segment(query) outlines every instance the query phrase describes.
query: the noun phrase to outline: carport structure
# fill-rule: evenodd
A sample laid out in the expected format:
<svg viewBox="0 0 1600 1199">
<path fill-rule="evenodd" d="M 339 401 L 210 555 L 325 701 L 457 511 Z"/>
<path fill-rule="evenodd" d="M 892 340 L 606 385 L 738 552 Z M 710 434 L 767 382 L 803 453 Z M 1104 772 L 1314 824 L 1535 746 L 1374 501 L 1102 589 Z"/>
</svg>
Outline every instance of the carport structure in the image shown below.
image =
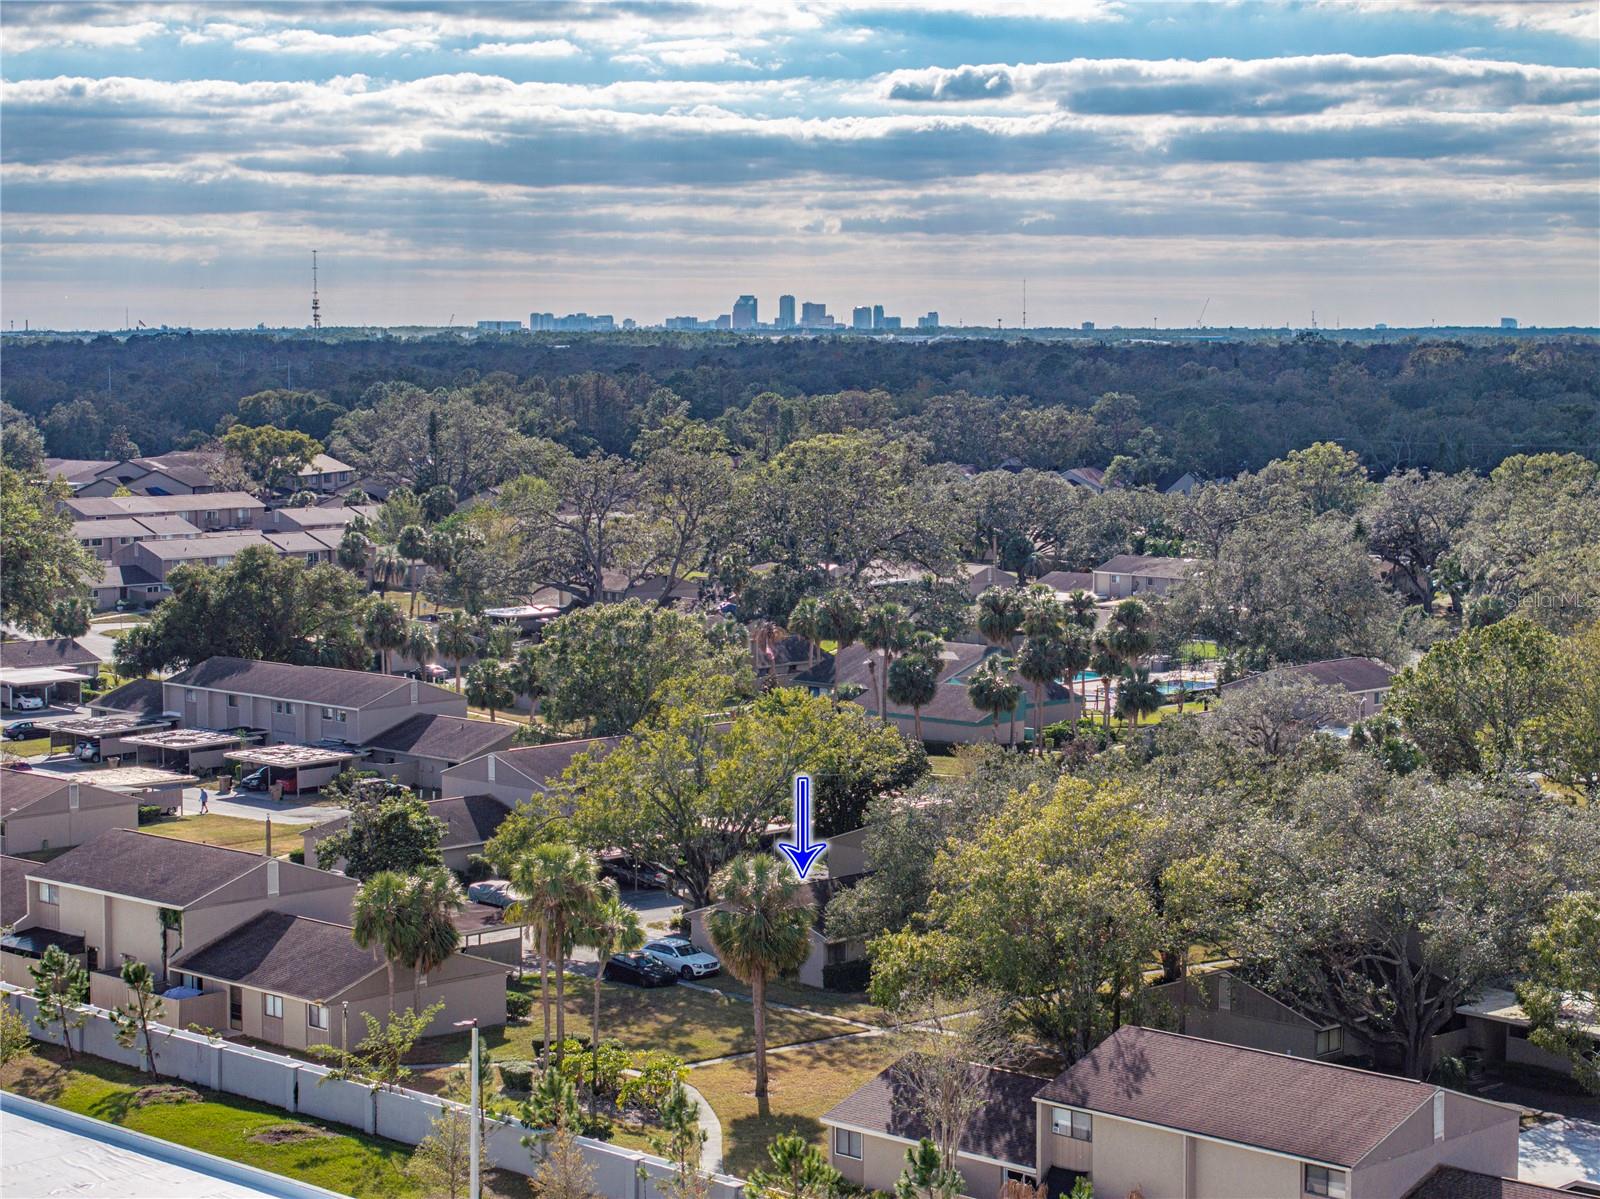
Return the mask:
<svg viewBox="0 0 1600 1199">
<path fill-rule="evenodd" d="M 37 694 L 48 704 L 60 702 L 75 704 L 79 702 L 82 684 L 91 681 L 90 677 L 82 672 L 55 666 L 32 666 L 24 667 L 0 667 L 0 700 L 5 708 L 14 708 L 18 695 Z"/>
<path fill-rule="evenodd" d="M 171 728 L 124 737 L 123 743 L 134 748 L 136 762 L 198 774 L 202 771 L 215 771 L 225 767 L 225 751 L 244 744 L 250 737 L 243 733 L 201 729 Z M 253 738 L 258 739 L 263 735 L 256 733 Z"/>
<path fill-rule="evenodd" d="M 224 752 L 224 758 L 250 768 L 266 767 L 269 785 L 281 784 L 283 793 L 296 795 L 315 790 L 330 781 L 354 760 L 365 755 L 363 750 L 334 745 L 281 743 L 248 747 Z"/>
<path fill-rule="evenodd" d="M 84 744 L 93 744 L 99 761 L 123 757 L 135 751 L 125 739 L 131 735 L 167 729 L 175 722 L 170 718 L 126 713 L 100 716 L 75 716 L 58 720 L 49 726 L 50 752 L 52 756 L 62 752 L 76 755 Z"/>
</svg>

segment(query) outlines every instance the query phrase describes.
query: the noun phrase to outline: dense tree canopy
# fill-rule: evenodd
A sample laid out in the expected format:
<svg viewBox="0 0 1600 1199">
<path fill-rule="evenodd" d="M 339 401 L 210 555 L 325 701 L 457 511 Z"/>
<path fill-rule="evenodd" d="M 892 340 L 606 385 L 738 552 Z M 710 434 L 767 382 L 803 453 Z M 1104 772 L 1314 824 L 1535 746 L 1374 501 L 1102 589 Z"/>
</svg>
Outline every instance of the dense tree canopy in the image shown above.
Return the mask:
<svg viewBox="0 0 1600 1199">
<path fill-rule="evenodd" d="M 0 468 L 0 576 L 0 621 L 44 636 L 51 633 L 58 600 L 81 595 L 100 575 L 99 566 L 72 536 L 72 518 L 57 510 L 57 501 L 68 494 L 64 485 L 41 483 L 6 466 Z"/>
</svg>

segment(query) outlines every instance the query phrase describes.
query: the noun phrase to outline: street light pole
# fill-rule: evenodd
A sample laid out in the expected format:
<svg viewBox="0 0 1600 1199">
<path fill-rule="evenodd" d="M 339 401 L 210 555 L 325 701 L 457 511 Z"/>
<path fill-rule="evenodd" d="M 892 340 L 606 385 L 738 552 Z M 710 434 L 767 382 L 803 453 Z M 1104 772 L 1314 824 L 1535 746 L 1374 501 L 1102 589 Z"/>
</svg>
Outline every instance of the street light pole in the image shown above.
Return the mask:
<svg viewBox="0 0 1600 1199">
<path fill-rule="evenodd" d="M 481 1141 L 479 1056 L 479 1028 L 476 1018 L 458 1022 L 456 1027 L 470 1027 L 470 1168 L 469 1199 L 480 1199 L 481 1189 L 480 1169 Z"/>
</svg>

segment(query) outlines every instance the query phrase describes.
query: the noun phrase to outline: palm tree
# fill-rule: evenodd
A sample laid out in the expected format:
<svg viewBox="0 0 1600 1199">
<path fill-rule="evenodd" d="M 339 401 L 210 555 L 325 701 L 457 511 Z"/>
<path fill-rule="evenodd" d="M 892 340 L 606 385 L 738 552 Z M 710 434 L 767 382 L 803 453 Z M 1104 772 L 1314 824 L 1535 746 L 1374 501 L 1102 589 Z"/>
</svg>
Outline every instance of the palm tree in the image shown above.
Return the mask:
<svg viewBox="0 0 1600 1199">
<path fill-rule="evenodd" d="M 462 689 L 462 661 L 473 653 L 476 647 L 474 636 L 474 622 L 465 612 L 454 610 L 443 615 L 437 623 L 436 641 L 438 652 L 453 662 L 455 669 L 455 688 L 459 694 Z"/>
<path fill-rule="evenodd" d="M 795 604 L 788 617 L 787 626 L 790 632 L 805 639 L 808 644 L 808 667 L 815 665 L 817 652 L 824 637 L 824 619 L 821 605 L 815 597 L 804 597 Z"/>
<path fill-rule="evenodd" d="M 1035 748 L 1042 753 L 1044 718 L 1044 689 L 1056 680 L 1067 666 L 1069 654 L 1066 638 L 1057 630 L 1047 629 L 1042 632 L 1026 636 L 1021 644 L 1017 660 L 1017 669 L 1022 678 L 1032 684 L 1034 690 Z"/>
<path fill-rule="evenodd" d="M 1096 632 L 1090 643 L 1090 666 L 1100 677 L 1104 726 L 1109 731 L 1112 710 L 1111 689 L 1113 677 L 1122 669 L 1122 661 L 1112 641 L 1110 628 Z"/>
<path fill-rule="evenodd" d="M 395 963 L 413 960 L 416 955 L 420 932 L 416 923 L 417 910 L 411 899 L 409 879 L 394 871 L 382 871 L 371 876 L 360 885 L 354 900 L 352 914 L 352 939 L 357 946 L 383 956 L 387 973 L 388 1010 L 393 1016 L 395 993 Z"/>
<path fill-rule="evenodd" d="M 419 675 L 423 674 L 431 663 L 437 648 L 432 627 L 424 621 L 412 620 L 407 625 L 405 639 L 400 649 L 408 659 L 417 663 Z"/>
<path fill-rule="evenodd" d="M 382 673 L 389 673 L 391 650 L 402 648 L 407 640 L 407 622 L 403 610 L 395 603 L 381 599 L 371 603 L 366 612 L 364 623 L 364 638 L 367 645 L 380 653 Z"/>
<path fill-rule="evenodd" d="M 878 650 L 882 656 L 882 667 L 877 678 L 878 692 L 878 715 L 886 719 L 886 697 L 889 669 L 894 656 L 909 644 L 914 630 L 907 611 L 900 603 L 886 602 L 874 606 L 865 613 L 861 630 L 861 642 L 870 650 Z"/>
<path fill-rule="evenodd" d="M 1021 687 L 1012 679 L 1012 659 L 1002 654 L 996 654 L 987 658 L 970 677 L 968 684 L 969 701 L 979 710 L 990 713 L 994 728 L 994 741 L 999 744 L 998 723 L 1000 713 L 1015 709 L 1021 695 Z"/>
<path fill-rule="evenodd" d="M 488 709 L 490 722 L 495 722 L 497 710 L 503 709 L 515 701 L 516 693 L 511 683 L 509 671 L 504 663 L 494 658 L 484 658 L 475 663 L 468 672 L 466 683 L 466 692 L 469 702 Z"/>
<path fill-rule="evenodd" d="M 598 863 L 590 852 L 565 844 L 539 845 L 520 856 L 513 864 L 508 876 L 517 894 L 526 897 L 511 906 L 506 915 L 509 920 L 535 923 L 540 937 L 541 1005 L 543 1010 L 546 1054 L 550 1045 L 549 962 L 551 952 L 557 953 L 556 985 L 556 1052 L 559 1065 L 564 1037 L 565 955 L 574 930 L 587 918 L 602 897 Z"/>
<path fill-rule="evenodd" d="M 1157 683 L 1151 682 L 1149 668 L 1126 669 L 1118 685 L 1117 714 L 1126 720 L 1131 716 L 1133 725 L 1137 727 L 1141 716 L 1152 714 L 1160 709 L 1166 700 Z"/>
<path fill-rule="evenodd" d="M 749 630 L 749 641 L 754 666 L 757 668 L 774 660 L 776 647 L 788 636 L 788 631 L 774 620 L 762 619 L 752 623 Z"/>
<path fill-rule="evenodd" d="M 378 586 L 380 594 L 386 594 L 387 587 L 403 575 L 405 568 L 405 563 L 398 550 L 391 544 L 383 544 L 378 546 L 372 557 L 372 572 L 373 580 Z"/>
<path fill-rule="evenodd" d="M 461 936 L 453 919 L 465 904 L 465 897 L 454 874 L 444 866 L 427 866 L 419 869 L 410 882 L 410 906 L 417 933 L 410 957 L 405 962 L 414 972 L 414 1011 L 421 1012 L 421 989 L 423 977 L 446 962 L 459 945 Z"/>
<path fill-rule="evenodd" d="M 615 953 L 626 953 L 640 948 L 647 940 L 638 913 L 621 901 L 614 880 L 606 879 L 601 882 L 600 899 L 585 921 L 580 940 L 596 949 L 597 967 L 593 989 L 593 1017 L 591 1043 L 592 1071 L 590 1110 L 592 1120 L 595 1114 L 598 1085 L 598 1058 L 601 1024 L 601 979 L 607 960 Z"/>
<path fill-rule="evenodd" d="M 407 562 L 407 572 L 410 589 L 410 615 L 415 618 L 417 605 L 418 579 L 418 562 L 425 557 L 429 543 L 429 533 L 419 524 L 408 524 L 400 530 L 395 543 L 397 551 Z"/>
<path fill-rule="evenodd" d="M 910 706 L 914 715 L 914 731 L 916 739 L 922 741 L 921 708 L 933 700 L 938 693 L 939 665 L 936 653 L 913 647 L 893 663 L 889 671 L 887 694 L 897 705 Z"/>
<path fill-rule="evenodd" d="M 359 573 L 367 568 L 372 541 L 359 529 L 348 525 L 342 536 L 337 553 L 338 564 L 348 570 Z"/>
<path fill-rule="evenodd" d="M 820 618 L 819 631 L 824 639 L 834 640 L 838 654 L 855 643 L 861 627 L 862 612 L 859 604 L 849 592 L 837 587 L 819 600 Z"/>
<path fill-rule="evenodd" d="M 755 1095 L 759 1101 L 769 1094 L 766 1052 L 766 987 L 769 980 L 799 968 L 808 955 L 813 913 L 799 902 L 799 887 L 791 871 L 773 856 L 760 854 L 735 859 L 718 874 L 714 889 L 722 904 L 709 915 L 708 928 L 711 940 L 732 973 L 750 986 L 754 1013 L 755 1061 Z"/>
<path fill-rule="evenodd" d="M 977 628 L 981 635 L 994 646 L 1007 650 L 1021 626 L 1024 614 L 1023 598 L 1015 588 L 989 587 L 977 597 Z"/>
<path fill-rule="evenodd" d="M 537 647 L 527 643 L 519 648 L 514 658 L 506 664 L 507 681 L 515 697 L 527 697 L 532 705 L 540 690 L 540 679 Z"/>
<path fill-rule="evenodd" d="M 1082 590 L 1074 590 L 1067 598 L 1065 603 L 1070 612 L 1069 620 L 1074 624 L 1092 631 L 1097 623 L 1097 604 L 1094 596 Z"/>
<path fill-rule="evenodd" d="M 92 613 L 88 602 L 85 598 L 75 596 L 59 600 L 53 606 L 50 619 L 52 633 L 59 637 L 79 637 L 90 631 Z"/>
</svg>

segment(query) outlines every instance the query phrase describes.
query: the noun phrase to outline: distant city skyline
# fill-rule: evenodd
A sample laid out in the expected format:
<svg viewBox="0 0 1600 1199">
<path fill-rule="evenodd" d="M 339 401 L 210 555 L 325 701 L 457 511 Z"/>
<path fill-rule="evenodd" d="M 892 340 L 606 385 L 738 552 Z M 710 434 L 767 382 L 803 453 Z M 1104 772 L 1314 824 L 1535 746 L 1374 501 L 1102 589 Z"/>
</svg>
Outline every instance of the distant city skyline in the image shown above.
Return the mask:
<svg viewBox="0 0 1600 1199">
<path fill-rule="evenodd" d="M 468 325 L 530 313 L 608 313 L 653 325 L 668 315 L 729 315 L 739 295 L 755 296 L 761 325 L 774 321 L 778 296 L 825 305 L 844 324 L 862 303 L 913 321 L 934 307 L 946 326 L 1020 326 L 1025 276 L 1029 326 L 1225 326 L 1388 325 L 1590 325 L 1600 318 L 1600 26 L 1592 1 L 1347 0 L 1218 4 L 1115 0 L 587 4 L 367 3 L 338 5 L 17 3 L 4 7 L 0 132 L 5 148 L 0 277 L 8 320 L 45 327 L 193 326 L 295 326 L 310 323 L 310 255 L 317 249 L 324 326 Z"/>
</svg>

